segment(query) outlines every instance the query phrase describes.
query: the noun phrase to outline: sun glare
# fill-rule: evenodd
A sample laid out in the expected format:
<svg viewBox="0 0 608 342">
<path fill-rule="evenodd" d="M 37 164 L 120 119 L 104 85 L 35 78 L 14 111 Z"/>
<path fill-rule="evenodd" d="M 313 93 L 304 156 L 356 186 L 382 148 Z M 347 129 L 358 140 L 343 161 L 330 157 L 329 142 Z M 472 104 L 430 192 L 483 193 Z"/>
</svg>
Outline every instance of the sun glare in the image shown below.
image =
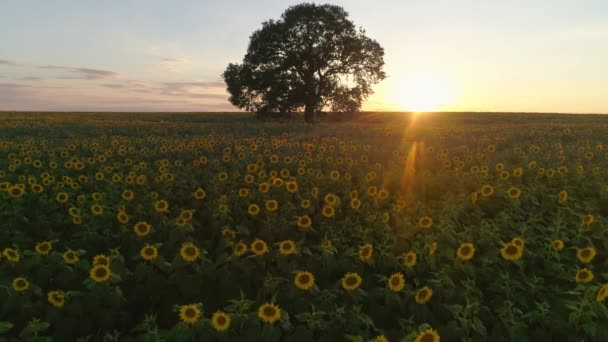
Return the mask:
<svg viewBox="0 0 608 342">
<path fill-rule="evenodd" d="M 402 110 L 416 112 L 427 112 L 444 110 L 454 102 L 454 92 L 450 83 L 446 78 L 431 74 L 422 73 L 404 76 L 401 84 L 397 86 L 392 96 L 391 101 Z"/>
</svg>

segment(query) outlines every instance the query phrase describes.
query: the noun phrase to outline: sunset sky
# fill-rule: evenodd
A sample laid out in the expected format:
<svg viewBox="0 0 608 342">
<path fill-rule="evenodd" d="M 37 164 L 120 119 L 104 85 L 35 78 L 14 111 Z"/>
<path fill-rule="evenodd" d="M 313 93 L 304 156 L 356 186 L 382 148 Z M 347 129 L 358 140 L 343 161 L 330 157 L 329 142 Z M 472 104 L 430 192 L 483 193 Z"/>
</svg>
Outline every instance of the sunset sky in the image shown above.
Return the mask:
<svg viewBox="0 0 608 342">
<path fill-rule="evenodd" d="M 240 62 L 246 50 L 250 34 L 265 20 L 278 17 L 288 6 L 302 1 L 151 1 L 54 1 L 2 0 L 0 7 L 0 110 L 127 111 L 234 111 L 219 75 L 229 62 Z M 458 0 L 416 0 L 352 0 L 330 2 L 344 7 L 356 25 L 361 26 L 384 47 L 387 79 L 375 87 L 376 93 L 365 102 L 363 110 L 391 110 L 508 111 L 608 113 L 608 1 L 562 0 Z"/>
</svg>

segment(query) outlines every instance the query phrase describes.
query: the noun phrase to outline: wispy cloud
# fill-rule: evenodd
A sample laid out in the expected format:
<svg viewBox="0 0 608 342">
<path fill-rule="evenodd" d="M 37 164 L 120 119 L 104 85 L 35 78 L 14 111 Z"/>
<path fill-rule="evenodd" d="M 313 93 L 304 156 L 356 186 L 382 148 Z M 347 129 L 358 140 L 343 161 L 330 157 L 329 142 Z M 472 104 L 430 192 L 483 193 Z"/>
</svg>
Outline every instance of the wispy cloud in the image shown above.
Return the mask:
<svg viewBox="0 0 608 342">
<path fill-rule="evenodd" d="M 16 66 L 18 65 L 14 62 L 9 60 L 1 59 L 0 60 L 0 65 Z"/>
<path fill-rule="evenodd" d="M 223 82 L 209 81 L 200 81 L 198 82 L 172 82 L 162 83 L 161 94 L 165 95 L 186 97 L 204 99 L 226 99 L 227 97 L 225 93 Z"/>
<path fill-rule="evenodd" d="M 59 70 L 71 72 L 74 76 L 65 76 L 59 78 L 66 79 L 74 79 L 95 80 L 113 78 L 120 76 L 119 72 L 105 70 L 85 68 L 71 67 L 48 65 L 38 66 L 39 69 L 55 70 Z"/>
<path fill-rule="evenodd" d="M 123 84 L 100 84 L 101 87 L 110 88 L 124 88 L 127 86 Z"/>
</svg>

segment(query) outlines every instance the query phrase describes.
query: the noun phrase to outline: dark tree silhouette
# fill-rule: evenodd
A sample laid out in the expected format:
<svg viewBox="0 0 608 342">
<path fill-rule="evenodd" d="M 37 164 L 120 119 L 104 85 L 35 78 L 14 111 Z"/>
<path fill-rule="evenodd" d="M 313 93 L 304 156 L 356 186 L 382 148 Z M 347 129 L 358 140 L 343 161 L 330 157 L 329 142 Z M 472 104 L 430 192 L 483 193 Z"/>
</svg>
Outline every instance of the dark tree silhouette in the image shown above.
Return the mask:
<svg viewBox="0 0 608 342">
<path fill-rule="evenodd" d="M 251 35 L 248 49 L 242 64 L 229 64 L 222 76 L 226 83 L 230 96 L 229 101 L 239 108 L 260 113 L 287 113 L 304 110 L 306 122 L 314 122 L 318 111 L 329 108 L 333 111 L 344 112 L 354 112 L 360 110 L 362 101 L 373 92 L 371 86 L 387 77 L 382 69 L 384 64 L 384 50 L 376 41 L 366 36 L 362 28 L 357 29 L 352 21 L 348 20 L 348 13 L 341 7 L 333 5 L 321 5 L 304 3 L 290 7 L 284 12 L 279 20 L 269 20 L 263 23 L 261 28 Z"/>
</svg>

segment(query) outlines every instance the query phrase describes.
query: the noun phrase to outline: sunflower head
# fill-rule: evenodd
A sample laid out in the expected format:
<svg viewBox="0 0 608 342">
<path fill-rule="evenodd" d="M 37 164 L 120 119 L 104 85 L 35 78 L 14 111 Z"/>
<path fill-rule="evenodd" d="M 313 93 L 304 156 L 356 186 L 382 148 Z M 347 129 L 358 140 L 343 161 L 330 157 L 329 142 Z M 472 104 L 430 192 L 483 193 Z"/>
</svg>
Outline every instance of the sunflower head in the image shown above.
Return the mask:
<svg viewBox="0 0 608 342">
<path fill-rule="evenodd" d="M 65 296 L 63 292 L 64 291 L 55 290 L 57 291 L 51 291 L 47 293 L 47 299 L 50 304 L 58 308 L 60 308 L 64 306 Z"/>
<path fill-rule="evenodd" d="M 305 216 L 298 216 L 297 219 L 297 225 L 299 229 L 305 230 L 311 227 L 312 223 L 312 222 L 311 218 L 307 215 L 303 215 Z"/>
<path fill-rule="evenodd" d="M 359 246 L 359 250 L 358 254 L 360 260 L 365 261 L 370 260 L 373 254 L 373 245 L 370 243 L 366 243 L 366 244 Z"/>
<path fill-rule="evenodd" d="M 600 287 L 596 296 L 596 301 L 599 302 L 603 302 L 608 296 L 608 283 L 607 283 Z"/>
<path fill-rule="evenodd" d="M 423 228 L 424 229 L 428 229 L 432 227 L 433 223 L 433 222 L 432 218 L 428 216 L 423 216 L 425 217 L 421 217 L 418 222 L 419 227 Z"/>
<path fill-rule="evenodd" d="M 405 253 L 402 258 L 403 260 L 403 265 L 408 268 L 410 268 L 414 266 L 416 264 L 417 260 L 417 255 L 415 252 L 411 251 L 406 253 Z"/>
<path fill-rule="evenodd" d="M 431 328 L 429 328 L 425 330 L 420 332 L 416 335 L 415 342 L 439 342 L 440 340 L 440 336 L 437 331 Z"/>
<path fill-rule="evenodd" d="M 44 242 L 40 242 L 35 245 L 35 252 L 40 255 L 48 255 L 49 253 L 52 249 L 52 243 L 49 241 L 42 241 Z"/>
<path fill-rule="evenodd" d="M 240 242 L 236 244 L 234 248 L 233 253 L 236 256 L 240 256 L 244 255 L 247 251 L 248 250 L 248 246 L 244 243 L 241 240 Z"/>
<path fill-rule="evenodd" d="M 357 289 L 361 286 L 362 280 L 361 276 L 357 273 L 346 273 L 342 279 L 341 280 L 341 284 L 344 289 L 348 291 L 352 291 Z"/>
<path fill-rule="evenodd" d="M 503 258 L 504 259 L 510 261 L 515 261 L 521 258 L 523 254 L 523 248 L 512 242 L 505 244 L 503 247 L 500 251 Z"/>
<path fill-rule="evenodd" d="M 423 304 L 428 302 L 431 298 L 433 294 L 433 290 L 426 286 L 417 291 L 415 295 L 415 299 L 418 304 Z"/>
<path fill-rule="evenodd" d="M 231 321 L 231 319 L 229 315 L 221 311 L 214 312 L 211 318 L 211 322 L 213 327 L 216 331 L 222 332 L 226 331 L 230 327 Z"/>
<path fill-rule="evenodd" d="M 564 242 L 561 240 L 557 239 L 557 240 L 552 241 L 551 245 L 554 250 L 557 251 L 561 251 L 564 247 Z"/>
<path fill-rule="evenodd" d="M 265 303 L 258 308 L 258 316 L 264 323 L 272 324 L 281 318 L 281 310 L 278 305 L 270 303 Z"/>
<path fill-rule="evenodd" d="M 296 245 L 294 241 L 292 240 L 286 240 L 279 243 L 279 251 L 281 255 L 289 255 L 294 254 L 296 249 Z"/>
<path fill-rule="evenodd" d="M 577 257 L 581 262 L 586 263 L 590 263 L 595 257 L 597 253 L 595 248 L 590 246 L 585 248 L 577 250 Z"/>
<path fill-rule="evenodd" d="M 395 273 L 394 273 L 388 278 L 387 283 L 388 288 L 392 291 L 397 292 L 401 291 L 404 288 L 405 284 L 405 278 L 403 274 L 399 272 Z"/>
<path fill-rule="evenodd" d="M 20 258 L 20 254 L 19 254 L 18 250 L 11 248 L 5 248 L 2 252 L 2 256 L 4 256 L 5 257 L 7 261 L 14 263 L 19 262 Z"/>
<path fill-rule="evenodd" d="M 471 243 L 462 243 L 458 249 L 457 250 L 457 257 L 461 260 L 465 261 L 469 260 L 473 258 L 475 252 L 475 248 L 473 244 Z"/>
<path fill-rule="evenodd" d="M 18 292 L 22 292 L 28 289 L 30 285 L 26 278 L 21 277 L 17 277 L 19 278 L 15 278 L 12 283 L 13 289 Z"/>
<path fill-rule="evenodd" d="M 265 254 L 268 253 L 268 246 L 265 241 L 264 241 L 260 239 L 255 239 L 251 244 L 251 250 L 255 255 L 260 256 Z"/>
<path fill-rule="evenodd" d="M 147 244 L 140 250 L 140 255 L 143 259 L 148 261 L 152 261 L 157 258 L 158 254 L 158 250 L 156 246 Z"/>
<path fill-rule="evenodd" d="M 298 271 L 295 276 L 294 279 L 294 283 L 297 288 L 304 290 L 308 290 L 312 287 L 313 287 L 315 283 L 315 279 L 314 275 L 310 272 L 304 271 Z"/>
<path fill-rule="evenodd" d="M 111 278 L 111 274 L 110 267 L 106 265 L 95 265 L 90 271 L 90 278 L 94 280 L 94 281 L 98 283 L 102 283 L 107 281 Z"/>
<path fill-rule="evenodd" d="M 193 262 L 199 258 L 201 254 L 199 247 L 194 244 L 190 242 L 185 242 L 180 249 L 180 255 L 182 259 L 188 262 Z"/>
<path fill-rule="evenodd" d="M 198 304 L 186 304 L 188 305 L 183 305 L 179 307 L 179 315 L 180 319 L 183 323 L 192 325 L 199 321 L 202 314 L 202 312 Z"/>
<path fill-rule="evenodd" d="M 78 262 L 79 261 L 79 257 L 77 253 L 74 251 L 70 249 L 68 249 L 65 253 L 64 251 L 63 257 L 64 261 L 68 264 L 74 264 Z"/>
<path fill-rule="evenodd" d="M 576 274 L 575 279 L 577 283 L 587 283 L 591 282 L 594 278 L 594 275 L 592 271 L 586 268 L 578 269 Z"/>
</svg>

